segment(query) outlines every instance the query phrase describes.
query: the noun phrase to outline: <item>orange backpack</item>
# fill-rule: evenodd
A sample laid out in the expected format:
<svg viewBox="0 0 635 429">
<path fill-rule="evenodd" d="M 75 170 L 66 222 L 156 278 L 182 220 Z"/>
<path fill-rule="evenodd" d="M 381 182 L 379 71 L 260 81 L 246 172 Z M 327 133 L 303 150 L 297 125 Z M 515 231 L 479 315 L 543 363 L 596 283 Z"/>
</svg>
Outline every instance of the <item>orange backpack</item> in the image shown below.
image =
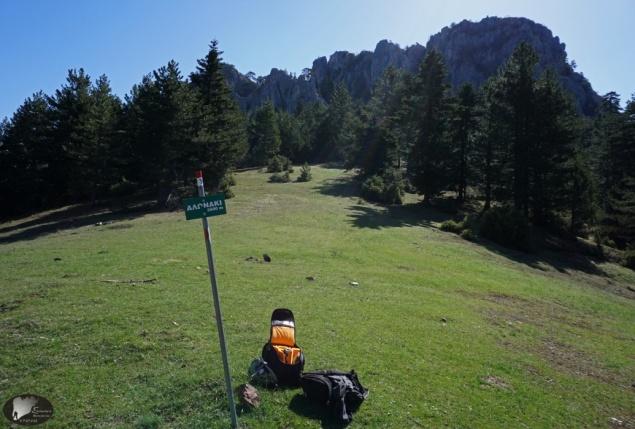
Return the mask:
<svg viewBox="0 0 635 429">
<path fill-rule="evenodd" d="M 295 322 L 293 314 L 290 310 L 281 308 L 273 311 L 271 318 L 270 340 L 264 345 L 262 352 L 262 358 L 276 375 L 280 385 L 295 386 L 299 385 L 300 378 L 304 367 L 304 355 L 302 349 L 296 344 L 295 337 Z"/>
</svg>

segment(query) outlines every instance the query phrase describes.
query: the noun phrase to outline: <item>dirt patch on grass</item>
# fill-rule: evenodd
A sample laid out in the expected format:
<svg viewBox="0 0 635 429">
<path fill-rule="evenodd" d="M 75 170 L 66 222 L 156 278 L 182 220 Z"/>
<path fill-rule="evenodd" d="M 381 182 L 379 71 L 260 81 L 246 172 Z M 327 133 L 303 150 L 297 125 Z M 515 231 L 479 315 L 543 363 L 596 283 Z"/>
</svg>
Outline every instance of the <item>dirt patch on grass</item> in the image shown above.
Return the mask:
<svg viewBox="0 0 635 429">
<path fill-rule="evenodd" d="M 481 378 L 481 387 L 486 388 L 490 387 L 502 390 L 513 390 L 512 386 L 505 381 L 501 378 L 493 375 L 488 375 L 488 376 Z"/>
<path fill-rule="evenodd" d="M 504 347 L 531 353 L 545 360 L 554 369 L 562 373 L 579 377 L 589 378 L 627 389 L 633 381 L 616 371 L 612 371 L 592 355 L 557 339 L 557 331 L 573 327 L 596 333 L 616 337 L 616 333 L 604 329 L 600 323 L 556 301 L 546 301 L 529 299 L 502 293 L 494 293 L 480 294 L 472 292 L 461 292 L 465 295 L 495 304 L 486 306 L 480 310 L 487 321 L 493 325 L 502 328 L 503 334 L 500 344 Z M 536 341 L 523 337 L 523 333 L 536 331 L 526 330 L 529 326 L 538 328 L 546 334 Z M 515 339 L 516 334 L 522 336 Z M 533 345 L 527 345 L 528 340 Z"/>
<path fill-rule="evenodd" d="M 546 338 L 532 351 L 547 361 L 551 366 L 559 371 L 572 375 L 591 378 L 597 380 L 624 388 L 628 388 L 628 384 L 626 380 L 606 368 L 599 362 L 590 355 L 570 345 L 558 341 L 552 338 Z"/>
<path fill-rule="evenodd" d="M 481 297 L 487 301 L 494 302 L 500 304 L 512 305 L 525 304 L 531 302 L 526 299 L 516 296 L 509 295 L 500 293 L 490 293 Z"/>
<path fill-rule="evenodd" d="M 584 315 L 575 312 L 559 302 L 534 300 L 507 294 L 494 292 L 483 294 L 465 291 L 459 291 L 461 295 L 493 303 L 498 305 L 486 307 L 483 311 L 487 320 L 494 325 L 501 326 L 526 323 L 536 326 L 543 327 L 552 322 L 556 322 L 589 330 L 597 330 L 601 328 L 597 323 L 587 319 Z"/>
</svg>

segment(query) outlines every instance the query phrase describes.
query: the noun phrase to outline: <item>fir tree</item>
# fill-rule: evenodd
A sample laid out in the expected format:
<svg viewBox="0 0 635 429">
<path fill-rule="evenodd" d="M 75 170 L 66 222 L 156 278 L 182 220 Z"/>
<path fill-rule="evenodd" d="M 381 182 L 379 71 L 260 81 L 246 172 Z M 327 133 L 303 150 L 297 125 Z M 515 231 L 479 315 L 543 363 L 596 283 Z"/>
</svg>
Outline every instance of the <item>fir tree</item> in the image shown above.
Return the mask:
<svg viewBox="0 0 635 429">
<path fill-rule="evenodd" d="M 417 137 L 410 153 L 408 164 L 408 173 L 412 183 L 419 193 L 424 195 L 424 202 L 437 195 L 448 186 L 450 181 L 449 174 L 449 150 L 446 137 L 448 101 L 447 93 L 446 72 L 441 55 L 435 51 L 430 51 L 422 62 L 414 82 L 414 91 L 412 103 L 412 114 L 417 132 Z"/>
<path fill-rule="evenodd" d="M 404 91 L 402 75 L 392 67 L 388 67 L 384 73 L 378 80 L 373 89 L 373 95 L 361 115 L 363 126 L 360 130 L 354 156 L 351 160 L 350 166 L 356 166 L 360 168 L 363 175 L 381 174 L 386 170 L 394 168 L 400 168 L 405 143 L 402 131 L 400 114 L 404 96 Z"/>
<path fill-rule="evenodd" d="M 77 200 L 92 195 L 96 178 L 92 175 L 86 173 L 91 171 L 90 167 L 96 144 L 92 111 L 93 107 L 93 99 L 91 95 L 91 84 L 90 77 L 81 69 L 68 71 L 67 84 L 58 89 L 53 97 L 48 97 L 52 109 L 53 127 L 53 144 L 60 149 L 58 154 L 51 160 L 55 186 L 61 198 L 66 199 Z"/>
<path fill-rule="evenodd" d="M 471 163 L 473 147 L 478 123 L 477 110 L 477 95 L 470 84 L 464 84 L 460 89 L 458 94 L 451 108 L 450 126 L 451 152 L 451 165 L 453 172 L 453 180 L 458 194 L 457 198 L 459 203 L 462 203 L 466 197 L 468 182 L 472 175 L 471 171 L 472 167 Z"/>
<path fill-rule="evenodd" d="M 571 172 L 571 162 L 574 158 L 574 142 L 577 137 L 578 125 L 572 100 L 564 91 L 560 85 L 555 74 L 551 71 L 547 71 L 540 80 L 535 83 L 534 98 L 536 103 L 533 138 L 529 150 L 529 158 L 525 161 L 528 165 L 530 177 L 529 192 L 531 213 L 534 222 L 546 224 L 551 222 L 552 218 L 569 207 L 567 195 L 569 191 Z"/>
<path fill-rule="evenodd" d="M 31 210 L 41 208 L 46 204 L 53 202 L 55 193 L 64 194 L 64 189 L 56 189 L 56 179 L 52 173 L 56 170 L 52 164 L 61 151 L 61 147 L 54 147 L 51 143 L 51 134 L 52 124 L 50 107 L 44 93 L 38 92 L 27 98 L 12 116 L 10 121 L 6 119 L 0 124 L 0 169 L 2 173 L 0 177 L 0 215 L 16 214 L 25 210 Z"/>
<path fill-rule="evenodd" d="M 121 101 L 113 94 L 107 77 L 103 74 L 96 81 L 91 91 L 92 103 L 91 115 L 90 119 L 93 143 L 93 150 L 88 162 L 91 173 L 94 177 L 93 184 L 90 194 L 92 202 L 96 199 L 97 194 L 106 194 L 110 186 L 118 181 L 120 173 L 122 160 L 117 158 L 124 155 L 116 150 L 117 133 L 121 115 Z"/>
<path fill-rule="evenodd" d="M 307 105 L 300 105 L 296 114 L 298 122 L 300 135 L 304 136 L 305 143 L 299 156 L 300 160 L 310 161 L 311 162 L 316 161 L 315 153 L 318 153 L 318 148 L 320 143 L 319 136 L 320 126 L 324 120 L 326 112 L 326 107 L 321 103 L 318 102 Z"/>
<path fill-rule="evenodd" d="M 301 125 L 297 117 L 284 111 L 279 111 L 277 114 L 278 125 L 280 136 L 280 154 L 288 158 L 294 162 L 299 163 L 306 160 L 304 156 L 306 151 L 307 137 L 301 130 Z"/>
<path fill-rule="evenodd" d="M 351 155 L 354 147 L 358 124 L 352 100 L 344 84 L 340 82 L 335 87 L 323 121 L 321 122 L 319 133 L 320 145 L 317 149 L 316 158 L 319 161 L 346 161 Z"/>
<path fill-rule="evenodd" d="M 570 202 L 570 225 L 569 229 L 572 234 L 579 234 L 583 229 L 584 225 L 594 224 L 597 219 L 597 188 L 594 177 L 590 168 L 588 160 L 581 154 L 576 154 L 574 158 L 571 173 L 572 178 L 571 183 L 571 188 L 567 194 Z"/>
<path fill-rule="evenodd" d="M 170 61 L 167 65 L 144 77 L 141 84 L 135 86 L 128 100 L 128 114 L 127 123 L 130 128 L 128 133 L 136 172 L 135 180 L 145 187 L 149 187 L 157 192 L 159 204 L 163 205 L 175 187 L 181 185 L 190 174 L 191 162 L 195 149 L 192 136 L 195 132 L 196 118 L 193 111 L 194 95 L 182 77 L 176 62 Z"/>
<path fill-rule="evenodd" d="M 607 163 L 611 171 L 607 181 L 610 186 L 607 195 L 604 224 L 605 233 L 621 248 L 635 248 L 635 101 L 632 97 L 623 113 L 619 114 L 618 132 L 610 133 L 611 138 L 607 142 Z"/>
<path fill-rule="evenodd" d="M 255 112 L 250 125 L 250 158 L 252 165 L 262 166 L 267 164 L 269 160 L 279 153 L 281 144 L 277 115 L 272 103 L 268 101 Z"/>
<path fill-rule="evenodd" d="M 196 135 L 194 140 L 195 148 L 191 162 L 196 164 L 190 168 L 200 167 L 204 170 L 207 184 L 212 188 L 217 188 L 228 171 L 235 166 L 248 150 L 245 118 L 234 99 L 228 87 L 223 74 L 223 66 L 221 60 L 222 51 L 219 50 L 217 41 L 213 40 L 205 57 L 197 61 L 197 69 L 190 76 L 191 81 L 198 94 L 197 122 L 195 126 Z"/>
</svg>

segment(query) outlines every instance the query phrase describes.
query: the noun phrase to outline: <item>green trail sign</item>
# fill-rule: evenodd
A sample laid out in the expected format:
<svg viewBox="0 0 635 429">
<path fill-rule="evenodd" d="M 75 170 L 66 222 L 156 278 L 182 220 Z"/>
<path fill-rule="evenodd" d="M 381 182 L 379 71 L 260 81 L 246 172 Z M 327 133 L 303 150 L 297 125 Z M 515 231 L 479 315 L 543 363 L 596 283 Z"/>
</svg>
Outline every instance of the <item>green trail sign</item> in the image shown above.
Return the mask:
<svg viewBox="0 0 635 429">
<path fill-rule="evenodd" d="M 220 193 L 201 197 L 188 198 L 184 199 L 183 205 L 185 210 L 186 219 L 189 220 L 226 214 L 226 207 L 224 194 Z"/>
</svg>

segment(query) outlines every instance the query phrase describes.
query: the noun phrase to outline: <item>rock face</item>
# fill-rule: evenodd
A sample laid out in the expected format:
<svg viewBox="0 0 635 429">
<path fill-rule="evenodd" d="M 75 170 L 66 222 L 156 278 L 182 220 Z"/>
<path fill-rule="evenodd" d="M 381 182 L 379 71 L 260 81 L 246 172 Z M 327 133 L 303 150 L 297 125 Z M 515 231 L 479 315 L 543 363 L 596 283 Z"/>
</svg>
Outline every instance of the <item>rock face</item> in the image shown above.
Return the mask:
<svg viewBox="0 0 635 429">
<path fill-rule="evenodd" d="M 587 80 L 580 74 L 575 72 L 567 60 L 565 45 L 546 27 L 525 18 L 502 18 L 488 17 L 476 23 L 465 20 L 444 28 L 429 39 L 426 48 L 436 50 L 442 54 L 448 71 L 451 84 L 456 87 L 465 82 L 480 86 L 503 65 L 518 45 L 524 41 L 533 46 L 539 57 L 537 72 L 541 72 L 548 68 L 553 69 L 560 78 L 562 85 L 573 95 L 579 111 L 587 115 L 592 115 L 597 107 L 598 97 Z"/>
<path fill-rule="evenodd" d="M 244 76 L 231 65 L 225 65 L 225 76 L 242 110 L 251 111 L 270 99 L 277 108 L 293 111 L 302 103 L 327 102 L 337 82 L 343 82 L 354 99 L 366 101 L 370 98 L 373 84 L 389 66 L 412 72 L 416 71 L 427 50 L 435 49 L 443 55 L 449 74 L 450 83 L 455 88 L 465 82 L 480 86 L 505 63 L 517 45 L 523 41 L 529 42 L 537 52 L 540 59 L 538 73 L 550 67 L 556 72 L 565 88 L 571 92 L 579 111 L 587 115 L 592 115 L 597 107 L 599 98 L 583 75 L 574 71 L 568 62 L 564 44 L 546 27 L 524 18 L 501 18 L 489 17 L 477 22 L 463 21 L 445 28 L 431 37 L 425 47 L 418 44 L 404 48 L 387 40 L 380 41 L 373 52 L 365 51 L 355 54 L 344 51 L 337 51 L 328 58 L 320 57 L 314 60 L 312 67 L 298 76 L 274 68 L 269 75 L 257 78 L 251 73 Z"/>
</svg>

